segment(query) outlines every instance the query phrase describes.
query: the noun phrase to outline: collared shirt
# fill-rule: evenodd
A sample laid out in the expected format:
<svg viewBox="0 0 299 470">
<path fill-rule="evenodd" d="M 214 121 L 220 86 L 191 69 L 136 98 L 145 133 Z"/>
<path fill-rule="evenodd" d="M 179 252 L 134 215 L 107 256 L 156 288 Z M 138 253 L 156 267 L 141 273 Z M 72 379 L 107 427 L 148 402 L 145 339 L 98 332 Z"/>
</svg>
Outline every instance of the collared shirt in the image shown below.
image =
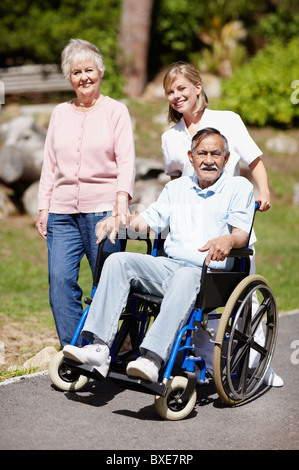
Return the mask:
<svg viewBox="0 0 299 470">
<path fill-rule="evenodd" d="M 199 187 L 197 177 L 182 177 L 167 183 L 156 202 L 153 203 L 141 214 L 153 231 L 159 233 L 169 225 L 170 230 L 165 241 L 164 248 L 167 255 L 175 259 L 186 261 L 199 266 L 203 265 L 207 252 L 202 253 L 197 250 L 202 247 L 211 239 L 231 233 L 233 226 L 249 233 L 252 223 L 254 211 L 253 185 L 246 179 L 242 177 L 230 177 L 223 173 L 213 186 L 203 190 Z M 210 268 L 217 269 L 231 269 L 232 260 L 227 259 L 222 262 L 210 262 Z"/>
<path fill-rule="evenodd" d="M 230 153 L 230 157 L 225 167 L 225 172 L 229 175 L 235 176 L 240 174 L 239 161 L 241 159 L 248 165 L 253 162 L 256 158 L 262 155 L 262 152 L 252 139 L 239 115 L 230 111 L 224 111 L 205 109 L 199 124 L 198 130 L 208 127 L 212 127 L 217 129 L 225 136 L 228 141 Z M 170 176 L 182 176 L 186 175 L 193 176 L 194 170 L 189 161 L 187 153 L 191 148 L 191 142 L 192 138 L 186 126 L 183 117 L 179 122 L 162 134 L 162 150 L 165 168 L 165 173 Z"/>
<path fill-rule="evenodd" d="M 38 209 L 48 209 L 52 212 L 61 214 L 80 213 L 91 213 L 107 211 L 112 209 L 115 203 L 117 191 L 125 191 L 132 197 L 134 183 L 135 169 L 135 156 L 134 141 L 131 120 L 127 107 L 123 104 L 106 96 L 104 100 L 95 108 L 87 112 L 79 112 L 72 107 L 71 102 L 61 103 L 53 111 L 49 125 L 45 144 L 44 159 L 39 188 L 39 198 Z"/>
</svg>

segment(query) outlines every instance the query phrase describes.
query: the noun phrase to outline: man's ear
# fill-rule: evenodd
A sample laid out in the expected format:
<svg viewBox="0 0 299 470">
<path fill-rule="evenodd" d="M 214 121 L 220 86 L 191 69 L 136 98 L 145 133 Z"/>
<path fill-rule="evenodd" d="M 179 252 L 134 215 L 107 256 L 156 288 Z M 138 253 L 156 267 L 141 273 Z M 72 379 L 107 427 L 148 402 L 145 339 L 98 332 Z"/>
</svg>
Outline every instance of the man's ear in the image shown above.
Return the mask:
<svg viewBox="0 0 299 470">
<path fill-rule="evenodd" d="M 189 149 L 188 153 L 188 157 L 190 162 L 192 166 L 194 166 L 193 157 L 192 153 Z"/>
<path fill-rule="evenodd" d="M 226 152 L 228 153 L 224 156 L 224 167 L 226 165 L 228 160 L 229 160 L 230 154 L 230 152 Z"/>
</svg>

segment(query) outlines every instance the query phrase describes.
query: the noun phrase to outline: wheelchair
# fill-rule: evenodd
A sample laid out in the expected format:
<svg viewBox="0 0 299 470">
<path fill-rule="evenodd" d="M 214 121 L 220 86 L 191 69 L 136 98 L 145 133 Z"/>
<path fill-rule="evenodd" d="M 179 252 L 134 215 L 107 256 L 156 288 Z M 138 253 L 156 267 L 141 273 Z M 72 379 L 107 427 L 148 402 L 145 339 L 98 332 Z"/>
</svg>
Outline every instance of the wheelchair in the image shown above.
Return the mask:
<svg viewBox="0 0 299 470">
<path fill-rule="evenodd" d="M 181 420 L 190 415 L 196 405 L 197 397 L 197 373 L 201 382 L 205 384 L 207 373 L 204 358 L 194 356 L 193 334 L 200 328 L 204 329 L 214 344 L 213 367 L 213 380 L 216 391 L 224 404 L 232 406 L 247 401 L 256 395 L 260 389 L 274 353 L 278 329 L 278 319 L 276 302 L 268 281 L 260 275 L 249 275 L 251 250 L 247 247 L 243 249 L 233 249 L 228 256 L 234 258 L 233 270 L 224 272 L 210 271 L 204 264 L 201 277 L 201 288 L 187 324 L 179 331 L 167 363 L 160 372 L 159 382 L 149 383 L 140 379 L 131 378 L 126 375 L 126 367 L 129 361 L 136 359 L 139 354 L 139 347 L 146 333 L 159 313 L 162 298 L 132 290 L 129 295 L 127 304 L 121 315 L 118 332 L 111 350 L 111 363 L 109 372 L 107 377 L 128 388 L 155 395 L 154 404 L 159 416 L 167 420 Z M 79 364 L 65 358 L 60 350 L 53 358 L 49 367 L 49 376 L 56 389 L 63 391 L 80 391 L 85 387 L 90 378 L 104 380 L 90 365 Z M 90 298 L 84 300 L 87 304 L 71 343 L 75 345 L 85 322 L 99 279 L 102 267 L 107 255 L 103 251 L 103 242 L 99 245 L 97 261 Z M 145 243 L 146 253 L 155 256 L 163 256 L 163 236 L 156 237 L 153 244 L 149 235 L 137 239 Z M 255 333 L 262 325 L 264 332 L 263 345 L 255 340 Z M 125 237 L 121 237 L 122 250 L 126 249 L 127 239 L 136 238 L 136 234 L 126 233 Z M 209 326 L 209 320 L 217 318 L 219 322 L 216 335 Z M 250 352 L 254 350 L 258 357 L 253 367 L 249 363 Z M 258 306 L 253 312 L 252 305 L 253 295 Z"/>
</svg>

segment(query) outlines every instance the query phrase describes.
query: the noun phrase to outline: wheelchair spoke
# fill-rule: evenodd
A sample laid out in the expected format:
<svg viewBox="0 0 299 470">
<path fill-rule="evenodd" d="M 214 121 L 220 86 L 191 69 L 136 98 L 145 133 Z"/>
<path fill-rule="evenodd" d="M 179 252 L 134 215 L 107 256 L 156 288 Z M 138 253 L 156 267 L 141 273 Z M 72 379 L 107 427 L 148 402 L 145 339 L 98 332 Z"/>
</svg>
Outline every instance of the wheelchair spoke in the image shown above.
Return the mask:
<svg viewBox="0 0 299 470">
<path fill-rule="evenodd" d="M 271 304 L 271 299 L 269 298 L 263 300 L 252 320 L 252 329 L 253 335 L 254 335 L 261 321 L 264 316 L 269 310 L 269 308 Z"/>
<path fill-rule="evenodd" d="M 260 385 L 264 373 L 269 362 L 269 355 L 273 350 L 273 340 L 275 340 L 276 320 L 276 305 L 268 286 L 258 278 L 257 282 L 248 283 L 245 287 L 233 300 L 230 307 L 227 311 L 226 319 L 226 323 L 222 332 L 221 361 L 220 363 L 221 371 L 217 378 L 219 386 L 218 392 L 225 402 L 239 402 L 253 395 Z M 264 330 L 264 325 L 266 329 L 266 333 L 261 345 L 255 336 L 261 326 Z M 258 358 L 258 365 L 251 368 L 249 359 L 254 351 Z M 253 305 L 252 298 L 255 293 L 259 304 L 257 310 L 253 314 Z M 263 319 L 266 319 L 266 323 L 262 326 Z"/>
</svg>

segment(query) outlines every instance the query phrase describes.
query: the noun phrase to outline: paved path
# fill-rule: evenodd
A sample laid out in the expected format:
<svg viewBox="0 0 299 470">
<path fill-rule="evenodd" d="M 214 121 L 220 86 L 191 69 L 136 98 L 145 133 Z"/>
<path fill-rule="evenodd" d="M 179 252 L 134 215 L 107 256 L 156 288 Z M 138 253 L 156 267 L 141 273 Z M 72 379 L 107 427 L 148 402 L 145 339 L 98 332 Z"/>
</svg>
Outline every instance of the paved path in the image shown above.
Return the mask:
<svg viewBox="0 0 299 470">
<path fill-rule="evenodd" d="M 223 406 L 212 385 L 200 388 L 198 402 L 194 411 L 186 420 L 175 422 L 163 421 L 156 413 L 153 406 L 153 397 L 147 394 L 126 390 L 109 380 L 103 383 L 90 382 L 86 391 L 78 393 L 65 393 L 54 390 L 47 375 L 30 376 L 18 382 L 8 383 L 0 386 L 1 413 L 0 440 L 0 449 L 13 450 L 29 449 L 36 450 L 51 449 L 108 450 L 104 458 L 118 458 L 117 450 L 128 450 L 130 455 L 134 455 L 134 451 L 148 450 L 155 454 L 174 454 L 178 451 L 198 457 L 194 450 L 265 449 L 295 450 L 299 448 L 299 314 L 280 317 L 278 342 L 273 361 L 273 365 L 278 374 L 283 377 L 285 384 L 283 388 L 275 389 L 266 389 L 259 398 L 244 405 L 233 408 Z"/>
</svg>

